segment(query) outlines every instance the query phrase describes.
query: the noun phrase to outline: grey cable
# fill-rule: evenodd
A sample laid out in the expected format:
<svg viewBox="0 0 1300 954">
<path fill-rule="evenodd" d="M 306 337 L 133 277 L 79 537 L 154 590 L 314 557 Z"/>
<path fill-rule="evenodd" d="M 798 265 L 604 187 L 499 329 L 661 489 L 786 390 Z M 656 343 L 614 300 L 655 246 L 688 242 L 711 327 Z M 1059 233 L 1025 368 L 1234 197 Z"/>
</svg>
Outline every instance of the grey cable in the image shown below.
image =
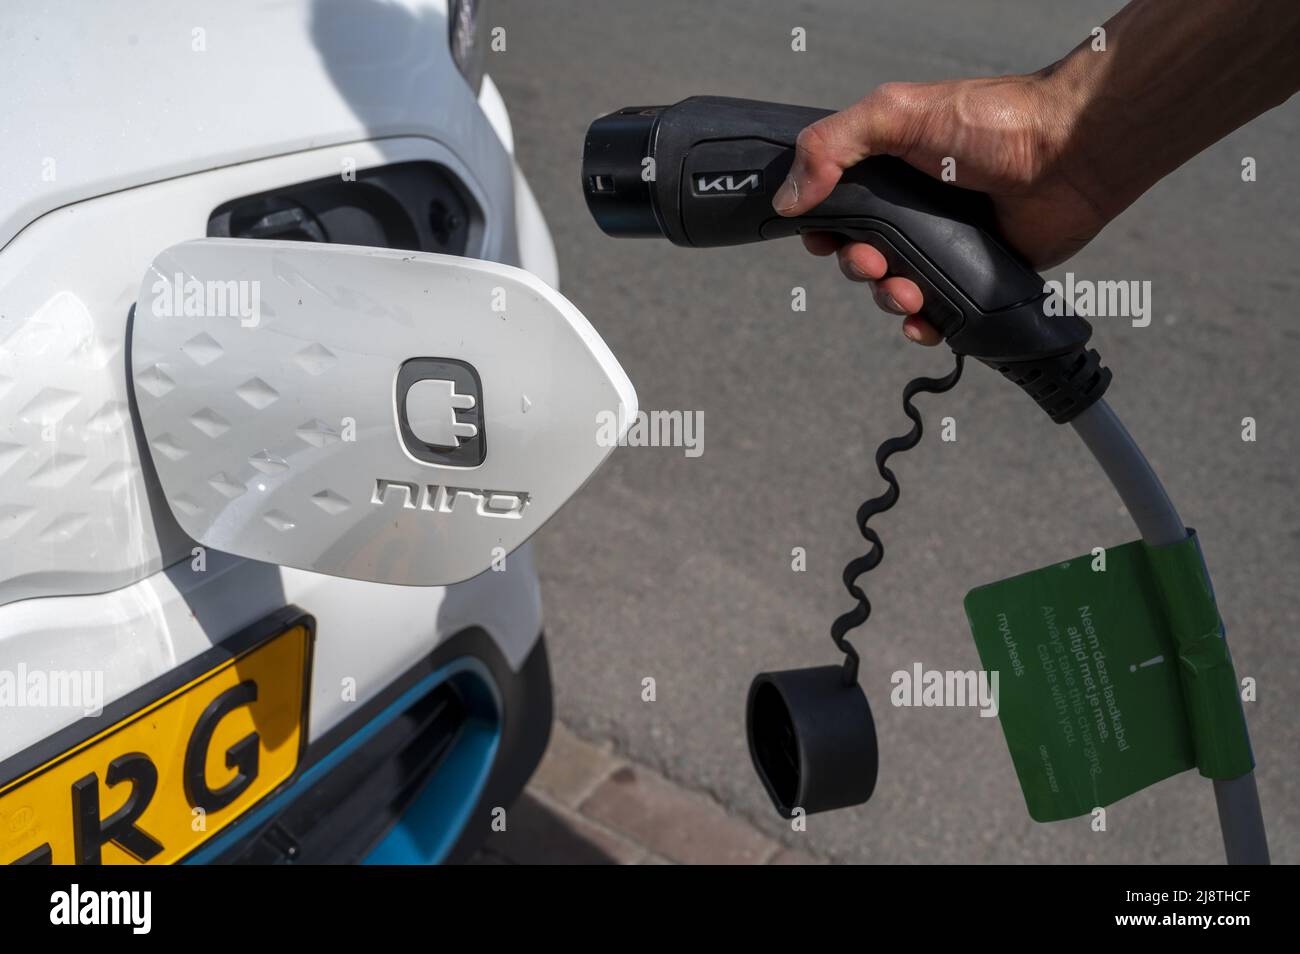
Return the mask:
<svg viewBox="0 0 1300 954">
<path fill-rule="evenodd" d="M 1186 530 L 1158 477 L 1116 414 L 1104 400 L 1099 400 L 1070 423 L 1108 476 L 1145 541 L 1152 545 L 1165 545 L 1185 539 Z M 1268 864 L 1269 854 L 1256 783 L 1253 771 L 1235 779 L 1214 781 L 1214 790 L 1228 864 Z"/>
</svg>

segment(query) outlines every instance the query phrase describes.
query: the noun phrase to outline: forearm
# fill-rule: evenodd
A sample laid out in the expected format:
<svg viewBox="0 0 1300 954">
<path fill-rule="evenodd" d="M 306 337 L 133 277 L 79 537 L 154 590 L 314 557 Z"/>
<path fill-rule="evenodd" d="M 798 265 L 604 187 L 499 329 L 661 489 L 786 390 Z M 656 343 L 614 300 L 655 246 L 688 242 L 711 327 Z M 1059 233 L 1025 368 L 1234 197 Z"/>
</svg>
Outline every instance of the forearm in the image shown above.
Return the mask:
<svg viewBox="0 0 1300 954">
<path fill-rule="evenodd" d="M 1057 123 L 1062 159 L 1089 180 L 1086 188 L 1108 216 L 1119 213 L 1158 180 L 1214 142 L 1261 113 L 1283 102 L 1300 87 L 1300 3 L 1295 0 L 1135 0 L 1105 24 L 1105 51 L 1094 50 L 1091 38 L 1040 75 L 1062 105 Z"/>
</svg>

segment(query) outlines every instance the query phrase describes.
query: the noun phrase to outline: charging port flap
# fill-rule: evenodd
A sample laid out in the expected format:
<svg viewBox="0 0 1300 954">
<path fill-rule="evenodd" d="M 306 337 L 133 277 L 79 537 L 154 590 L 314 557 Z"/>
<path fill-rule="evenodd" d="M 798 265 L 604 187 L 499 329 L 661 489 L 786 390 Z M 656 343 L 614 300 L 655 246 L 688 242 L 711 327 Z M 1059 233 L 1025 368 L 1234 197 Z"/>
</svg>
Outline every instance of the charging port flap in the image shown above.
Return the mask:
<svg viewBox="0 0 1300 954">
<path fill-rule="evenodd" d="M 415 585 L 451 584 L 479 574 L 524 542 L 585 482 L 617 443 L 636 411 L 636 395 L 625 373 L 583 315 L 560 294 L 526 271 L 505 265 L 447 255 L 301 242 L 202 238 L 161 252 L 144 276 L 132 324 L 132 381 L 137 411 L 162 492 L 184 531 L 206 546 L 263 561 L 362 580 Z"/>
</svg>

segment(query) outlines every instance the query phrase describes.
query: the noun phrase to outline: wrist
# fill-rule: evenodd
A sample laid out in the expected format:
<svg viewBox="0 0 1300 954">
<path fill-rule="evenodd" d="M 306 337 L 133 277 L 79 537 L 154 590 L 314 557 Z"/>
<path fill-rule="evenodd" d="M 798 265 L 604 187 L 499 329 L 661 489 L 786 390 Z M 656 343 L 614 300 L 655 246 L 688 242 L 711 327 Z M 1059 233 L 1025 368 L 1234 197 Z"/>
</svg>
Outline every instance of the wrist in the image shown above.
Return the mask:
<svg viewBox="0 0 1300 954">
<path fill-rule="evenodd" d="M 1141 163 L 1128 158 L 1142 153 L 1137 131 L 1123 129 L 1124 105 L 1103 103 L 1104 52 L 1096 52 L 1084 43 L 1062 59 L 1030 76 L 1043 126 L 1041 133 L 1044 177 L 1065 179 L 1106 222 L 1115 217 L 1154 182 L 1145 178 Z"/>
</svg>

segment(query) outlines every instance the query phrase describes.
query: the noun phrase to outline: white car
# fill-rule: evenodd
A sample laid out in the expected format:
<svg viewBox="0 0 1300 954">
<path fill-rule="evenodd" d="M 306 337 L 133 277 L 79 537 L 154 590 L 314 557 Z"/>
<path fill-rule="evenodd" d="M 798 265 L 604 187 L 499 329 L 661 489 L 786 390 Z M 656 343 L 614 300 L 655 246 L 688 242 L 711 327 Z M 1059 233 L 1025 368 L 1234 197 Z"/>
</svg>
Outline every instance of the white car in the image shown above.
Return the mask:
<svg viewBox="0 0 1300 954">
<path fill-rule="evenodd" d="M 594 330 L 557 292 L 557 259 L 541 211 L 515 161 L 508 110 L 483 67 L 490 26 L 473 0 L 84 4 L 68 0 L 0 12 L 0 83 L 6 92 L 0 189 L 0 863 L 267 862 L 440 862 L 464 859 L 521 789 L 545 748 L 553 712 L 538 585 L 527 539 L 578 488 L 611 449 L 597 441 L 596 413 L 635 414 L 635 393 Z"/>
</svg>

